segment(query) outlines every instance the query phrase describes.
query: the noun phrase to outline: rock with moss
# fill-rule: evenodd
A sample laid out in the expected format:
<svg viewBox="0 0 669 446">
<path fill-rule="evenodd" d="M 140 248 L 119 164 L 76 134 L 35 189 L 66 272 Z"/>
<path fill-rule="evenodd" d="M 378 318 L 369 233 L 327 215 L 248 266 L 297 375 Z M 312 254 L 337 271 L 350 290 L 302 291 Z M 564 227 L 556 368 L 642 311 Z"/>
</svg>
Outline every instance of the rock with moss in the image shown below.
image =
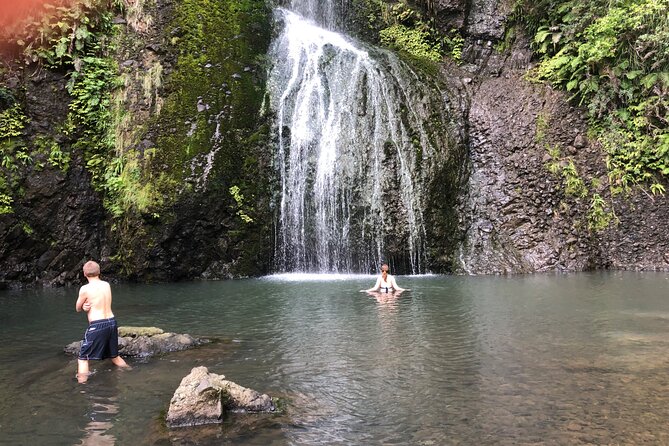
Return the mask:
<svg viewBox="0 0 669 446">
<path fill-rule="evenodd" d="M 188 334 L 166 333 L 161 328 L 151 327 L 127 327 L 125 326 L 118 329 L 119 335 L 118 341 L 119 349 L 119 355 L 127 357 L 148 357 L 173 352 L 180 351 L 199 346 L 211 342 L 211 340 L 202 338 L 196 338 Z M 81 347 L 81 340 L 70 344 L 65 347 L 64 351 L 69 354 L 78 355 Z"/>
<path fill-rule="evenodd" d="M 272 398 L 267 395 L 239 385 L 226 379 L 224 375 L 210 373 L 206 367 L 200 366 L 192 369 L 190 374 L 183 378 L 179 386 L 172 397 L 166 418 L 166 422 L 169 427 L 182 427 L 221 423 L 226 412 L 242 412 L 247 413 L 276 412 L 276 407 Z"/>
</svg>

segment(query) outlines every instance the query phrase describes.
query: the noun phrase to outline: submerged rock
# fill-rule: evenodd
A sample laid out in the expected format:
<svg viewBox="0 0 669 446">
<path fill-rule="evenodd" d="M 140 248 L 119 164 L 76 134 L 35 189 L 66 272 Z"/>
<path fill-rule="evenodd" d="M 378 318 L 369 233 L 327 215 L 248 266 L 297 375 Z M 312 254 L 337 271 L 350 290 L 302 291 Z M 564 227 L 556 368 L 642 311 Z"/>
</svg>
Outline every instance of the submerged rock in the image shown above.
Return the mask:
<svg viewBox="0 0 669 446">
<path fill-rule="evenodd" d="M 196 338 L 188 334 L 165 333 L 163 330 L 155 327 L 129 327 L 125 326 L 118 329 L 119 335 L 118 343 L 119 345 L 119 352 L 120 356 L 147 357 L 172 352 L 184 350 L 212 342 L 208 339 Z M 81 347 L 81 340 L 70 344 L 65 347 L 63 351 L 74 355 L 78 355 Z"/>
<path fill-rule="evenodd" d="M 183 378 L 179 386 L 172 397 L 166 418 L 167 426 L 175 427 L 195 426 L 209 424 L 221 423 L 226 412 L 273 412 L 277 409 L 273 400 L 267 395 L 241 386 L 231 381 L 226 380 L 224 375 L 211 374 L 206 367 L 200 366 L 192 369 L 190 374 Z"/>
</svg>

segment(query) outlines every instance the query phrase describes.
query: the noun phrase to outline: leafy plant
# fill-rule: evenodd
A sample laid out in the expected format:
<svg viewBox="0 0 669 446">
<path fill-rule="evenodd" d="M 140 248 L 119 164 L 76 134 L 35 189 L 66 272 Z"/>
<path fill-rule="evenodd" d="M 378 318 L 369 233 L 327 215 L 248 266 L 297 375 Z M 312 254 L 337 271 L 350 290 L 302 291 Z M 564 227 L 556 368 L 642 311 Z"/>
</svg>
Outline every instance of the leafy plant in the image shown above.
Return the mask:
<svg viewBox="0 0 669 446">
<path fill-rule="evenodd" d="M 587 213 L 588 227 L 591 231 L 599 232 L 609 227 L 612 221 L 617 221 L 617 218 L 613 210 L 607 210 L 607 206 L 605 201 L 599 194 L 595 193 L 592 197 L 588 214 Z"/>
<path fill-rule="evenodd" d="M 387 46 L 400 51 L 404 51 L 417 58 L 437 62 L 441 61 L 442 57 L 439 46 L 429 42 L 429 34 L 424 30 L 407 27 L 401 24 L 395 24 L 380 31 L 380 35 L 381 43 Z"/>
<path fill-rule="evenodd" d="M 7 193 L 6 186 L 4 179 L 0 176 L 0 215 L 5 214 L 13 213 L 12 202 L 13 204 L 13 198 Z"/>
<path fill-rule="evenodd" d="M 461 61 L 464 39 L 458 31 L 453 29 L 445 36 L 440 35 L 433 19 L 427 19 L 416 9 L 403 0 L 389 5 L 381 0 L 373 0 L 378 4 L 380 21 L 372 14 L 370 21 L 370 26 L 379 28 L 379 37 L 381 44 L 393 49 L 419 62 L 437 63 L 442 61 L 444 56 L 448 55 L 458 63 Z M 434 10 L 434 4 L 430 2 L 423 2 L 430 12 Z M 379 27 L 376 22 L 382 23 Z"/>
<path fill-rule="evenodd" d="M 576 167 L 572 159 L 569 159 L 566 165 L 563 166 L 562 171 L 562 176 L 564 180 L 565 188 L 565 193 L 572 195 L 578 198 L 582 198 L 587 197 L 588 191 L 583 180 L 578 174 Z"/>
<path fill-rule="evenodd" d="M 0 111 L 0 214 L 5 214 L 13 212 L 12 206 L 13 200 L 9 186 L 13 182 L 14 172 L 18 171 L 20 164 L 27 164 L 32 162 L 32 158 L 28 152 L 24 139 L 24 130 L 29 120 L 23 111 L 20 103 L 16 102 L 11 92 L 5 89 L 0 89 L 2 103 L 4 110 Z"/>
<path fill-rule="evenodd" d="M 24 114 L 21 105 L 17 102 L 6 109 L 0 112 L 0 150 L 3 155 L 22 143 L 22 139 L 24 135 L 23 131 L 26 125 L 29 121 L 28 117 Z"/>
<path fill-rule="evenodd" d="M 250 223 L 254 220 L 244 212 L 242 208 L 244 204 L 244 196 L 240 192 L 240 188 L 237 186 L 233 186 L 229 188 L 229 192 L 235 201 L 237 206 L 237 214 L 241 219 L 245 223 Z"/>
<path fill-rule="evenodd" d="M 546 81 L 571 93 L 571 99 L 588 110 L 593 130 L 605 149 L 613 191 L 618 192 L 634 185 L 651 184 L 652 193 L 663 194 L 669 171 L 669 135 L 667 115 L 669 108 L 669 27 L 669 0 L 595 0 L 588 2 L 572 0 L 518 0 L 514 17 L 534 35 L 533 47 L 542 60 L 534 74 L 535 79 Z"/>
<path fill-rule="evenodd" d="M 454 61 L 459 65 L 462 61 L 462 53 L 464 46 L 465 41 L 463 36 L 461 35 L 459 31 L 455 29 L 451 29 L 449 33 L 443 38 L 443 44 L 446 51 Z"/>
<path fill-rule="evenodd" d="M 26 64 L 38 63 L 53 67 L 57 67 L 73 64 L 77 70 L 80 63 L 80 55 L 88 52 L 91 46 L 97 45 L 108 36 L 112 25 L 110 12 L 115 8 L 120 7 L 120 3 L 107 0 L 79 0 L 75 2 L 59 0 L 43 4 L 43 10 L 34 18 L 29 18 L 25 21 L 14 24 L 1 32 L 0 36 L 6 41 L 14 43 L 20 50 L 22 61 Z"/>
</svg>

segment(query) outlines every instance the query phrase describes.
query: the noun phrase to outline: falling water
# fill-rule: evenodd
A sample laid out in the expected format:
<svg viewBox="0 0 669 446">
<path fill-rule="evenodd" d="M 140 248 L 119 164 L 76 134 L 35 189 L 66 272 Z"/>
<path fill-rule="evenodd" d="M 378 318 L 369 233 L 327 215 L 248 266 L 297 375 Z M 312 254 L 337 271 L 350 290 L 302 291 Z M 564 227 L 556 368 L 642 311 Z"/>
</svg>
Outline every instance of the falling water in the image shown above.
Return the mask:
<svg viewBox="0 0 669 446">
<path fill-rule="evenodd" d="M 332 29 L 336 27 L 338 23 L 338 17 L 336 7 L 332 0 L 291 0 L 290 10 L 306 19 L 316 22 L 323 28 Z"/>
<path fill-rule="evenodd" d="M 419 77 L 388 52 L 365 46 L 330 29 L 336 20 L 331 2 L 295 0 L 290 10 L 278 8 L 275 15 L 284 28 L 273 44 L 270 56 L 274 63 L 269 79 L 272 110 L 276 113 L 278 140 L 276 160 L 281 183 L 280 213 L 277 227 L 276 270 L 281 271 L 324 272 L 367 272 L 377 269 L 380 262 L 388 261 L 390 245 L 402 244 L 401 248 L 393 247 L 394 259 L 402 263 L 406 272 L 416 273 L 425 271 L 425 238 L 420 181 L 421 175 L 420 163 L 434 151 L 423 123 L 429 112 Z M 323 18 L 324 27 L 309 18 Z"/>
</svg>

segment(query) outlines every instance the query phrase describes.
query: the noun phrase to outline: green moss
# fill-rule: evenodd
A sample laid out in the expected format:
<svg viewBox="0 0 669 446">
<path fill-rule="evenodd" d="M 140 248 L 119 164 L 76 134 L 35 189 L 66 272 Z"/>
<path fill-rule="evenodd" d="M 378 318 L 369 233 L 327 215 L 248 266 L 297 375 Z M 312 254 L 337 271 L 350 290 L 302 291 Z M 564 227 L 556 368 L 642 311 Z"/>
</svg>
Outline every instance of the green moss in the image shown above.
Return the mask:
<svg viewBox="0 0 669 446">
<path fill-rule="evenodd" d="M 118 333 L 120 337 L 130 337 L 147 336 L 149 337 L 165 333 L 162 329 L 154 327 L 138 327 L 126 326 L 122 326 L 118 328 Z"/>
<path fill-rule="evenodd" d="M 168 166 L 167 170 L 175 185 L 181 184 L 192 174 L 198 176 L 203 174 L 202 163 L 195 163 L 195 172 L 191 171 L 190 164 L 193 158 L 218 149 L 211 176 L 216 175 L 224 188 L 230 187 L 237 179 L 242 167 L 245 153 L 243 141 L 255 132 L 264 93 L 262 57 L 266 52 L 270 37 L 270 12 L 264 1 L 245 0 L 241 1 L 185 0 L 176 6 L 174 19 L 166 30 L 178 59 L 174 72 L 165 80 L 165 89 L 168 93 L 161 114 L 156 123 L 161 135 L 156 144 L 156 163 Z M 177 191 L 171 190 L 167 194 L 173 197 Z"/>
<path fill-rule="evenodd" d="M 439 45 L 431 44 L 429 40 L 429 33 L 422 29 L 410 28 L 401 24 L 394 24 L 380 31 L 381 43 L 394 49 L 405 52 L 420 60 L 425 60 L 435 62 L 440 62 L 442 58 L 441 49 Z"/>
<path fill-rule="evenodd" d="M 231 214 L 219 216 L 231 233 L 235 231 L 244 234 L 224 255 L 246 272 L 252 261 L 237 261 L 248 254 L 255 259 L 256 240 L 267 240 L 257 234 L 267 224 L 268 218 L 258 218 L 256 202 L 267 190 L 267 176 L 258 176 L 259 160 L 269 138 L 269 130 L 261 110 L 265 93 L 265 58 L 271 38 L 271 11 L 263 0 L 185 0 L 172 4 L 169 21 L 162 29 L 165 52 L 172 57 L 153 62 L 144 74 L 126 75 L 125 81 L 130 94 L 120 90 L 115 104 L 116 150 L 124 154 L 110 177 L 118 181 L 114 200 L 106 202 L 114 214 L 119 216 L 113 227 L 119 239 L 116 260 L 124 274 L 145 267 L 143 256 L 150 245 L 163 236 L 160 231 L 176 217 L 175 210 L 196 202 L 207 203 L 213 196 Z M 122 111 L 137 106 L 126 99 L 136 97 L 151 104 L 151 112 L 142 119 Z M 144 47 L 136 35 L 119 36 L 120 52 L 132 57 L 138 45 Z M 152 145 L 141 150 L 130 150 L 144 141 L 151 141 Z M 232 186 L 237 186 L 235 194 L 229 193 Z"/>
</svg>

